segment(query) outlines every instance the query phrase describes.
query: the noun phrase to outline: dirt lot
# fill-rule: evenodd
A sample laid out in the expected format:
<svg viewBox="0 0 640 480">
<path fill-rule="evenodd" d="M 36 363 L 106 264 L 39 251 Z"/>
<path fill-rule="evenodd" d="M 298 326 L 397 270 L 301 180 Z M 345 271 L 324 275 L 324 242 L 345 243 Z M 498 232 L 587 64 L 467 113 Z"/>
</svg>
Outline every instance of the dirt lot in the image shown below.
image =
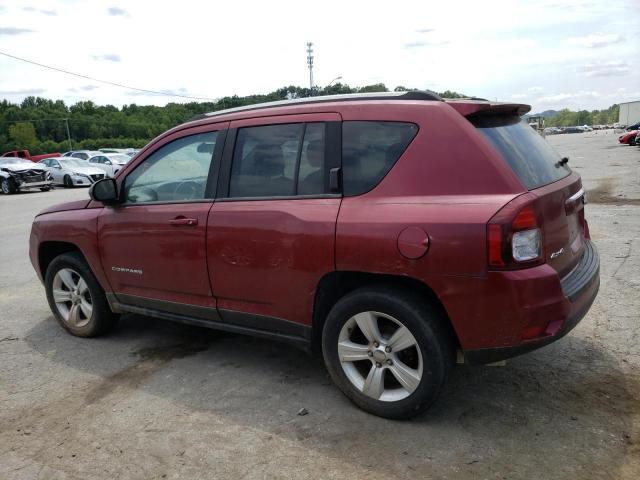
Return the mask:
<svg viewBox="0 0 640 480">
<path fill-rule="evenodd" d="M 44 294 L 27 258 L 29 227 L 34 214 L 51 203 L 86 197 L 86 190 L 60 190 L 0 197 L 0 479 L 124 478 L 151 479 L 218 478 L 364 478 L 368 480 L 396 478 L 577 479 L 640 478 L 640 148 L 618 146 L 616 135 L 597 133 L 548 137 L 558 150 L 571 158 L 570 165 L 582 174 L 590 203 L 586 208 L 592 235 L 601 253 L 601 291 L 590 313 L 568 337 L 546 348 L 508 362 L 506 367 L 458 367 L 444 395 L 429 413 L 411 421 L 395 422 L 374 417 L 357 410 L 333 387 L 321 363 L 292 348 L 261 340 L 204 330 L 136 316 L 125 317 L 116 333 L 102 339 L 84 340 L 65 334 L 52 318 Z M 303 406 L 310 414 L 297 416 Z"/>
</svg>

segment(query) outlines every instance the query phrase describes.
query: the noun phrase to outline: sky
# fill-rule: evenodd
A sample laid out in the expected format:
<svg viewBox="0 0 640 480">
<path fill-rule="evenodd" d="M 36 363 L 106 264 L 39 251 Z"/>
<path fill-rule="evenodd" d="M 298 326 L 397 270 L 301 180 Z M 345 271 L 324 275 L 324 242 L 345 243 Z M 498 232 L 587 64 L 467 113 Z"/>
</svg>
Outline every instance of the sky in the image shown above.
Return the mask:
<svg viewBox="0 0 640 480">
<path fill-rule="evenodd" d="M 232 2 L 199 1 L 159 2 L 132 0 L 0 0 L 0 52 L 99 79 L 153 91 L 215 99 L 222 96 L 266 93 L 287 85 L 309 86 L 309 73 L 306 62 L 306 42 L 314 42 L 314 85 L 325 86 L 337 77 L 352 87 L 376 83 L 439 91 L 451 90 L 488 99 L 531 104 L 534 112 L 550 109 L 601 109 L 620 102 L 640 100 L 640 18 L 637 0 L 483 0 L 446 2 L 427 0 L 412 2 L 325 0 L 321 2 L 236 0 Z M 84 100 L 119 106 L 132 103 L 161 105 L 191 100 L 130 90 L 56 72 L 0 55 L 0 97 L 16 103 L 30 95 L 63 100 L 69 104 Z"/>
</svg>

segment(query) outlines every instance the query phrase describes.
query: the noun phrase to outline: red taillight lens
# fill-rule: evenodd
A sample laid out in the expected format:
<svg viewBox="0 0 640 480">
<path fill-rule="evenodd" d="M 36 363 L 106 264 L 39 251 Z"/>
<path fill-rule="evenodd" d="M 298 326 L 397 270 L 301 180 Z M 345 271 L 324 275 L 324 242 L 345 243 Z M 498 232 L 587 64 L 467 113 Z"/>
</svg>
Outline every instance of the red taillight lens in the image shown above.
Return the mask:
<svg viewBox="0 0 640 480">
<path fill-rule="evenodd" d="M 512 223 L 512 227 L 514 231 L 530 229 L 537 227 L 537 223 L 536 214 L 534 209 L 532 205 L 528 205 L 519 211 Z"/>
<path fill-rule="evenodd" d="M 489 266 L 501 268 L 505 266 L 502 252 L 503 248 L 503 242 L 502 229 L 501 225 L 495 224 L 490 224 L 488 227 L 488 237 L 489 259 Z"/>
<path fill-rule="evenodd" d="M 525 194 L 515 199 L 504 207 L 492 218 L 487 227 L 488 261 L 489 267 L 493 269 L 506 270 L 524 268 L 543 263 L 542 250 L 542 239 L 541 222 L 535 207 L 536 197 L 530 194 Z"/>
</svg>

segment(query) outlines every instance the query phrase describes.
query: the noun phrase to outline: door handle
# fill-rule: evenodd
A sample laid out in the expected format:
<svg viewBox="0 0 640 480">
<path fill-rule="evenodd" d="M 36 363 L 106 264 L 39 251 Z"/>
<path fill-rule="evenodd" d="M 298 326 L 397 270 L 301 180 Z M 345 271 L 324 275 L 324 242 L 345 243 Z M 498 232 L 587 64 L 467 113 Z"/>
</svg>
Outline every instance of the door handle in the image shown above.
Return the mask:
<svg viewBox="0 0 640 480">
<path fill-rule="evenodd" d="M 170 222 L 168 223 L 173 226 L 197 226 L 198 224 L 198 220 L 194 218 L 191 218 L 179 217 L 168 221 Z"/>
</svg>

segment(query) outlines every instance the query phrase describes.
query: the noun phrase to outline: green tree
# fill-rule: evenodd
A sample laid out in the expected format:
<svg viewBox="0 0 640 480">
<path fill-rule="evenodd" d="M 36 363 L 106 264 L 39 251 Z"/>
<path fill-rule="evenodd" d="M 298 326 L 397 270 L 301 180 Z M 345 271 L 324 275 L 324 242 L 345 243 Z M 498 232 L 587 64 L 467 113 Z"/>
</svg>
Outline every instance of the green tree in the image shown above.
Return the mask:
<svg viewBox="0 0 640 480">
<path fill-rule="evenodd" d="M 17 123 L 9 127 L 9 136 L 19 149 L 31 149 L 37 144 L 38 140 L 36 136 L 35 129 L 32 123 L 28 123 Z"/>
</svg>

